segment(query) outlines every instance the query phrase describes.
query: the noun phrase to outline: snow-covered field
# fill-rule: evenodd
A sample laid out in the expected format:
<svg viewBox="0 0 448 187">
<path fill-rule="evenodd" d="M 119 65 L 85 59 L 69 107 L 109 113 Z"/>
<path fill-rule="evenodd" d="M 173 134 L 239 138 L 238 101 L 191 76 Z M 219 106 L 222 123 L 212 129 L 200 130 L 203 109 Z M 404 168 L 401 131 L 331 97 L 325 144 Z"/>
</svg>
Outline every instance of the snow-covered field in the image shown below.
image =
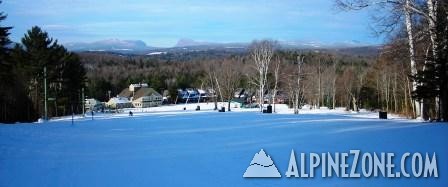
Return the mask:
<svg viewBox="0 0 448 187">
<path fill-rule="evenodd" d="M 89 116 L 84 118 L 76 117 L 73 124 L 70 117 L 61 118 L 44 123 L 5 125 L 0 125 L 0 186 L 365 186 L 448 186 L 448 125 L 441 123 L 427 123 L 395 117 L 387 120 L 379 120 L 377 114 L 367 112 L 353 113 L 340 110 L 302 110 L 300 115 L 294 115 L 284 106 L 277 106 L 278 114 L 262 114 L 253 109 L 241 109 L 233 108 L 233 112 L 218 113 L 212 110 L 213 104 L 202 103 L 200 111 L 195 111 L 196 104 L 169 106 L 146 109 L 133 109 L 134 116 L 130 117 L 127 110 L 117 114 L 95 114 L 94 119 Z M 327 178 L 296 179 L 284 177 L 292 148 L 298 153 L 346 152 L 356 148 L 364 152 L 392 152 L 398 155 L 406 152 L 437 153 L 439 178 L 363 178 L 359 179 Z M 242 178 L 254 155 L 263 148 L 272 158 L 283 178 L 262 179 Z"/>
</svg>

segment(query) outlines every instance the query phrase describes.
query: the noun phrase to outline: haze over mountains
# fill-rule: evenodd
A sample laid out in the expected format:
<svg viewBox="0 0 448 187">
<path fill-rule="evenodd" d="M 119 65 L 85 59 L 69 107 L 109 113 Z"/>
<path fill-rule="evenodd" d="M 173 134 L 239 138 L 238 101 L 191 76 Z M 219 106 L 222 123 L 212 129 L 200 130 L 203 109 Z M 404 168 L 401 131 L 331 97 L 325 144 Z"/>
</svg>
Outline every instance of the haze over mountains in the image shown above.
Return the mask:
<svg viewBox="0 0 448 187">
<path fill-rule="evenodd" d="M 174 47 L 183 47 L 206 46 L 210 46 L 219 47 L 217 46 L 232 48 L 230 47 L 240 48 L 244 48 L 248 46 L 250 44 L 246 43 L 221 43 L 215 42 L 201 41 L 197 41 L 192 39 L 182 38 L 181 40 L 180 38 Z"/>
<path fill-rule="evenodd" d="M 64 44 L 69 50 L 77 52 L 87 51 L 94 52 L 113 52 L 127 54 L 145 54 L 149 55 L 158 54 L 164 54 L 168 52 L 183 51 L 188 50 L 192 51 L 215 50 L 230 50 L 237 51 L 246 50 L 250 43 L 223 43 L 203 41 L 198 41 L 191 39 L 183 38 L 178 41 L 174 47 L 156 47 L 147 45 L 146 43 L 140 40 L 128 40 L 110 39 L 91 42 L 77 42 Z M 341 50 L 349 48 L 356 48 L 360 50 L 366 49 L 371 50 L 379 47 L 378 46 L 366 44 L 356 41 L 351 41 L 335 43 L 330 43 L 311 41 L 303 41 L 298 40 L 294 41 L 278 41 L 279 47 L 286 49 L 322 49 Z"/>
<path fill-rule="evenodd" d="M 72 51 L 142 51 L 154 49 L 154 47 L 147 46 L 146 43 L 140 40 L 128 40 L 110 39 L 106 39 L 108 40 L 103 40 L 92 42 L 81 42 L 67 43 L 63 45 Z"/>
</svg>

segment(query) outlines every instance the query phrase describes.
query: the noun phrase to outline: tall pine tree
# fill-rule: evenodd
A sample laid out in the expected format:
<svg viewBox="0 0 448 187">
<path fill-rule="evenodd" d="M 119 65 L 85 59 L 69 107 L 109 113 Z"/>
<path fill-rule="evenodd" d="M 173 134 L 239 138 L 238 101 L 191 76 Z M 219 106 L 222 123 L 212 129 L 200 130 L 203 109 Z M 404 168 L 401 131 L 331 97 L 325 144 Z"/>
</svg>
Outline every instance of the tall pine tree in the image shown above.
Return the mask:
<svg viewBox="0 0 448 187">
<path fill-rule="evenodd" d="M 448 58 L 448 34 L 447 36 L 448 28 L 448 3 L 444 2 L 438 5 L 437 13 L 436 32 L 437 38 L 435 41 L 437 48 L 437 56 L 428 55 L 423 69 L 418 72 L 413 78 L 418 84 L 416 91 L 413 94 L 414 98 L 421 100 L 431 101 L 423 103 L 430 103 L 425 107 L 434 109 L 434 114 L 431 116 L 437 116 L 437 120 L 448 121 L 448 72 L 447 68 Z"/>
<path fill-rule="evenodd" d="M 28 122 L 37 120 L 37 115 L 33 109 L 33 105 L 29 98 L 28 98 L 22 82 L 19 76 L 17 76 L 15 67 L 11 60 L 11 53 L 10 46 L 11 42 L 9 38 L 9 31 L 12 27 L 5 26 L 0 26 L 0 123 Z M 6 15 L 2 12 L 0 12 L 0 22 L 6 19 Z"/>
<path fill-rule="evenodd" d="M 42 117 L 44 114 L 44 78 L 43 69 L 46 68 L 47 74 L 47 96 L 54 99 L 47 102 L 49 116 L 55 116 L 71 114 L 73 112 L 77 113 L 81 111 L 82 100 L 80 96 L 81 89 L 84 87 L 85 71 L 77 55 L 67 51 L 64 47 L 48 36 L 48 33 L 35 26 L 21 39 L 22 44 L 17 46 L 14 51 L 14 56 L 27 81 L 29 92 L 37 111 Z"/>
</svg>

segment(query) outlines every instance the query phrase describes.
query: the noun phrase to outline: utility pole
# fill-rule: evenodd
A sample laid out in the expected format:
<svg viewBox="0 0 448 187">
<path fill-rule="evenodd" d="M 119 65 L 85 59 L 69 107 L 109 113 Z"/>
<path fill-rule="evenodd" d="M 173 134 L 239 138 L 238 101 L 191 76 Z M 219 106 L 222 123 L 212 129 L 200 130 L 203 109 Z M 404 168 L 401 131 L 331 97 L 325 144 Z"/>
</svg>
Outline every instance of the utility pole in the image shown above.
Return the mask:
<svg viewBox="0 0 448 187">
<path fill-rule="evenodd" d="M 82 93 L 82 112 L 84 118 L 85 115 L 85 101 L 84 90 L 84 86 L 81 91 Z"/>
<path fill-rule="evenodd" d="M 44 120 L 46 121 L 48 119 L 47 108 L 47 76 L 46 65 L 44 68 Z"/>
</svg>

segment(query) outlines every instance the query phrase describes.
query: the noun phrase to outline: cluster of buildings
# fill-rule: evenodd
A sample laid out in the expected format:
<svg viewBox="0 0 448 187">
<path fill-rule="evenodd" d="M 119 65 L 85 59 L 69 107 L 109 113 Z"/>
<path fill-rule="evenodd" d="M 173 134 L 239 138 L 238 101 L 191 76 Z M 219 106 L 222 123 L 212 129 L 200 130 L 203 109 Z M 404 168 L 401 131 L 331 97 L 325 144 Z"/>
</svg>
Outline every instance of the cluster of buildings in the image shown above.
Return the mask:
<svg viewBox="0 0 448 187">
<path fill-rule="evenodd" d="M 111 109 L 132 108 L 141 108 L 156 107 L 168 102 L 169 96 L 168 92 L 164 91 L 163 95 L 159 93 L 145 83 L 140 83 L 136 84 L 130 84 L 129 87 L 124 89 L 115 97 L 110 98 L 107 102 L 103 103 L 94 99 L 85 99 L 85 106 L 86 110 L 97 111 L 104 111 L 105 108 Z M 173 103 L 186 103 L 209 102 L 213 101 L 213 98 L 218 96 L 213 89 L 200 89 L 188 88 L 186 89 L 177 89 L 177 98 L 171 98 Z M 253 90 L 240 88 L 236 90 L 232 102 L 237 103 L 242 107 L 244 105 L 249 105 L 257 103 L 257 91 Z M 284 94 L 278 92 L 276 98 L 276 103 L 285 103 L 287 98 Z M 267 92 L 265 95 L 264 103 L 270 103 L 272 98 L 272 93 Z"/>
<path fill-rule="evenodd" d="M 110 98 L 107 102 L 103 103 L 95 99 L 85 99 L 85 106 L 86 110 L 99 111 L 104 111 L 104 108 L 114 109 L 127 108 L 142 108 L 153 107 L 162 105 L 163 98 L 161 94 L 156 91 L 148 86 L 148 84 L 144 83 L 140 83 L 138 84 L 133 84 L 129 85 L 129 87 L 124 89 L 115 97 Z"/>
<path fill-rule="evenodd" d="M 106 107 L 114 109 L 121 108 L 145 108 L 150 107 L 161 106 L 163 98 L 161 94 L 156 91 L 148 86 L 148 84 L 144 83 L 140 83 L 138 84 L 132 84 L 127 88 L 123 89 L 117 96 L 112 98 L 106 103 Z"/>
<path fill-rule="evenodd" d="M 175 103 L 180 103 L 199 102 L 207 102 L 212 100 L 216 95 L 213 89 L 200 89 L 188 88 L 186 89 L 178 89 L 177 92 L 177 98 L 175 99 Z"/>
</svg>

